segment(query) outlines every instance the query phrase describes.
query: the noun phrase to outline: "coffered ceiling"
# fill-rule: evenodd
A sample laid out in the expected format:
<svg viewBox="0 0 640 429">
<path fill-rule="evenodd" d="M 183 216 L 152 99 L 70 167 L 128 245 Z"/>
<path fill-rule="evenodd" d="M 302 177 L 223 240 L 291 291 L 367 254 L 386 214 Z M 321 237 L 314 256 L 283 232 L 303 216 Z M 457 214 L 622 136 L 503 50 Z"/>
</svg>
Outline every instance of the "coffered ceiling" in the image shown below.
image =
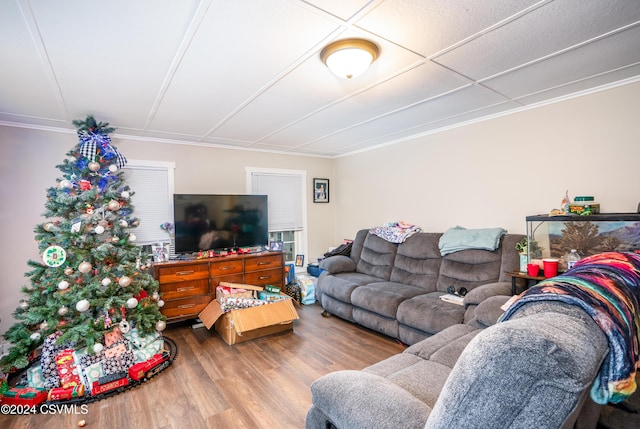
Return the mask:
<svg viewBox="0 0 640 429">
<path fill-rule="evenodd" d="M 131 0 L 0 0 L 0 125 L 74 130 L 71 121 L 90 114 L 117 127 L 116 136 L 175 142 L 335 157 L 399 141 L 422 134 L 600 88 L 640 80 L 640 0 Z M 320 51 L 329 42 L 350 37 L 365 37 L 380 46 L 380 57 L 363 76 L 348 80 L 333 76 L 320 60 Z"/>
</svg>

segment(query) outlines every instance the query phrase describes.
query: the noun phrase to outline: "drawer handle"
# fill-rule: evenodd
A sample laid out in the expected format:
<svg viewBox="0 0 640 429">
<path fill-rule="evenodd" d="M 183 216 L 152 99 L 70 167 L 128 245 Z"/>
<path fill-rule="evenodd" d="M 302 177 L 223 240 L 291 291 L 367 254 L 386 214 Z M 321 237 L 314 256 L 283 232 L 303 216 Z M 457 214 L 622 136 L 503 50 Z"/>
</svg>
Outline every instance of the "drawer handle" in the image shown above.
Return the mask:
<svg viewBox="0 0 640 429">
<path fill-rule="evenodd" d="M 271 278 L 271 275 L 267 275 L 269 276 L 261 276 L 260 275 L 259 280 L 265 280 Z"/>
<path fill-rule="evenodd" d="M 177 292 L 184 292 L 189 291 L 195 289 L 195 287 L 194 286 L 190 286 L 188 287 L 181 287 L 176 289 Z"/>
<path fill-rule="evenodd" d="M 176 275 L 180 276 L 191 275 L 189 274 L 194 274 L 195 271 L 193 270 L 189 270 L 191 271 L 182 271 L 176 272 Z"/>
<path fill-rule="evenodd" d="M 187 305 L 182 305 L 178 306 L 178 308 L 183 309 L 185 309 L 195 307 L 195 304 L 185 304 Z"/>
<path fill-rule="evenodd" d="M 269 261 L 261 261 L 263 262 L 258 262 L 257 265 L 269 265 L 273 262 Z"/>
<path fill-rule="evenodd" d="M 234 268 L 233 266 L 228 266 L 230 267 L 220 267 L 220 271 L 223 271 L 235 269 Z"/>
</svg>

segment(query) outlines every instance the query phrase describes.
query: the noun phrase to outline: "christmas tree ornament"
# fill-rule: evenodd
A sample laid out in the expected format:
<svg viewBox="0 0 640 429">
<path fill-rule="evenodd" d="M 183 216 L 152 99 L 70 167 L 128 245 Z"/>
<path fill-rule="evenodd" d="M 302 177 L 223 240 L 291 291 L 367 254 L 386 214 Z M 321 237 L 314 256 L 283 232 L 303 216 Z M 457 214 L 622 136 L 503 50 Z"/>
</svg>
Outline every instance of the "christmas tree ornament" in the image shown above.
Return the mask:
<svg viewBox="0 0 640 429">
<path fill-rule="evenodd" d="M 66 267 L 64 270 L 64 274 L 69 276 L 73 274 L 74 272 L 73 268 L 69 267 Z"/>
<path fill-rule="evenodd" d="M 108 209 L 112 211 L 115 211 L 119 209 L 120 207 L 120 203 L 116 200 L 110 200 L 107 206 Z"/>
<path fill-rule="evenodd" d="M 131 242 L 135 242 L 137 239 L 136 235 L 132 233 L 130 234 L 129 235 L 128 240 Z"/>
<path fill-rule="evenodd" d="M 35 332 L 30 335 L 30 339 L 34 341 L 39 341 L 41 337 L 41 334 L 39 332 Z"/>
<path fill-rule="evenodd" d="M 107 277 L 102 279 L 101 283 L 104 287 L 108 287 L 111 283 L 112 282 L 110 278 Z"/>
<path fill-rule="evenodd" d="M 64 306 L 63 306 L 58 309 L 58 314 L 61 316 L 65 316 L 68 312 L 68 307 Z"/>
<path fill-rule="evenodd" d="M 158 301 L 160 298 L 160 296 L 158 292 L 156 290 L 154 293 L 153 291 L 152 298 L 153 300 Z"/>
<path fill-rule="evenodd" d="M 118 169 L 119 168 L 115 165 L 113 164 L 109 166 L 109 170 L 111 173 L 115 173 Z"/>
<path fill-rule="evenodd" d="M 48 327 L 48 323 L 45 321 L 43 321 L 39 326 L 41 330 L 46 330 Z"/>
<path fill-rule="evenodd" d="M 85 312 L 90 309 L 90 304 L 88 300 L 84 299 L 79 301 L 76 303 L 76 310 L 80 312 Z"/>
<path fill-rule="evenodd" d="M 158 307 L 161 308 L 165 305 L 165 302 L 162 300 L 158 300 L 157 303 Z"/>
<path fill-rule="evenodd" d="M 130 197 L 130 195 L 129 191 L 122 191 L 121 193 L 121 197 L 125 199 Z"/>
<path fill-rule="evenodd" d="M 130 278 L 127 276 L 122 276 L 119 280 L 118 282 L 121 287 L 126 287 L 130 285 L 131 283 L 131 278 Z"/>
<path fill-rule="evenodd" d="M 156 322 L 156 329 L 157 331 L 162 332 L 166 327 L 166 322 L 162 320 L 158 320 L 160 321 Z"/>
<path fill-rule="evenodd" d="M 69 189 L 73 187 L 73 185 L 71 181 L 65 179 L 59 182 L 59 186 L 64 189 Z"/>
<path fill-rule="evenodd" d="M 49 222 L 45 224 L 44 227 L 43 227 L 45 231 L 50 232 L 54 230 L 55 226 L 52 222 Z"/>
<path fill-rule="evenodd" d="M 97 172 L 100 168 L 100 164 L 97 162 L 93 161 L 88 164 L 89 171 L 90 170 L 93 172 Z"/>
<path fill-rule="evenodd" d="M 50 267 L 58 267 L 62 265 L 66 260 L 66 251 L 62 247 L 55 245 L 46 248 L 43 254 L 43 260 L 46 265 Z"/>
<path fill-rule="evenodd" d="M 25 310 L 29 307 L 29 303 L 26 301 L 20 301 L 19 306 L 21 309 Z"/>
<path fill-rule="evenodd" d="M 136 307 L 138 305 L 138 301 L 136 298 L 132 297 L 133 298 L 129 298 L 126 303 L 128 308 L 132 309 Z"/>
<path fill-rule="evenodd" d="M 93 347 L 94 354 L 95 353 L 100 353 L 104 348 L 103 344 L 99 343 L 95 343 Z"/>
<path fill-rule="evenodd" d="M 119 222 L 119 226 L 124 227 L 128 227 L 128 223 L 125 219 L 121 219 Z"/>
<path fill-rule="evenodd" d="M 83 191 L 91 190 L 92 186 L 90 182 L 91 181 L 86 180 L 80 180 L 79 183 L 79 189 Z"/>
<path fill-rule="evenodd" d="M 85 211 L 87 215 L 92 215 L 94 213 L 94 209 L 92 205 L 87 204 L 86 209 Z"/>
<path fill-rule="evenodd" d="M 93 267 L 92 266 L 89 262 L 85 261 L 84 261 L 79 264 L 78 269 L 80 272 L 85 274 L 90 272 L 91 271 Z"/>
<path fill-rule="evenodd" d="M 120 240 L 120 238 L 116 236 L 114 236 L 111 238 L 111 242 L 114 244 L 118 244 Z"/>
<path fill-rule="evenodd" d="M 130 325 L 126 319 L 122 319 L 119 323 L 119 327 L 120 331 L 124 334 L 128 333 L 130 330 Z"/>
<path fill-rule="evenodd" d="M 103 226 L 99 225 L 95 227 L 95 233 L 99 235 L 104 233 L 105 229 Z"/>
<path fill-rule="evenodd" d="M 63 280 L 58 283 L 58 289 L 61 290 L 65 290 L 69 288 L 69 282 L 65 281 L 67 280 Z"/>
</svg>

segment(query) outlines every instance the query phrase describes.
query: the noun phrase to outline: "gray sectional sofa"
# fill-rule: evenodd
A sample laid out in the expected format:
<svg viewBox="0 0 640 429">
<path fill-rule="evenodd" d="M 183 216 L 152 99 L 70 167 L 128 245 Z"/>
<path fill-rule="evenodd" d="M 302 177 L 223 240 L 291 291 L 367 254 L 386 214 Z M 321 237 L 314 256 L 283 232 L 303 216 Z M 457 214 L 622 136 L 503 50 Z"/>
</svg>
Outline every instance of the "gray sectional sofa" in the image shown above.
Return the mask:
<svg viewBox="0 0 640 429">
<path fill-rule="evenodd" d="M 558 302 L 541 302 L 524 305 L 507 321 L 494 324 L 502 312 L 499 307 L 510 297 L 495 296 L 487 299 L 476 308 L 474 323 L 453 325 L 389 358 L 360 371 L 347 370 L 328 373 L 311 384 L 312 402 L 306 420 L 306 429 L 363 429 L 368 428 L 409 429 L 564 428 L 586 429 L 596 427 L 601 407 L 590 399 L 589 390 L 609 349 L 606 337 L 588 314 L 578 307 Z"/>
<path fill-rule="evenodd" d="M 320 266 L 323 271 L 317 281 L 316 298 L 326 312 L 398 339 L 405 344 L 411 345 L 453 325 L 470 322 L 474 317 L 474 308 L 488 297 L 511 294 L 511 283 L 505 272 L 519 269 L 519 256 L 515 246 L 525 236 L 517 234 L 505 234 L 501 236 L 498 247 L 494 250 L 472 248 L 458 251 L 442 256 L 439 245 L 443 233 L 420 232 L 412 235 L 400 244 L 390 242 L 363 229 L 357 233 L 352 245 L 350 256 L 332 256 L 321 261 Z M 468 292 L 464 298 L 464 306 L 442 301 L 439 296 L 445 295 L 450 286 L 459 291 L 462 287 Z"/>
</svg>

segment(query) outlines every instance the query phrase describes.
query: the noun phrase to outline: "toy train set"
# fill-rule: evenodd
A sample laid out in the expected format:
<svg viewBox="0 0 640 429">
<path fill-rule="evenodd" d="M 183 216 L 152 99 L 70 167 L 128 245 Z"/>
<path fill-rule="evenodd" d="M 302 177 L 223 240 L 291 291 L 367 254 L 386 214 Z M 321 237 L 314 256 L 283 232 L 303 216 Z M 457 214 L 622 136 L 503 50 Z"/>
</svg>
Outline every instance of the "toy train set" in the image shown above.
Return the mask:
<svg viewBox="0 0 640 429">
<path fill-rule="evenodd" d="M 161 351 L 145 361 L 134 364 L 126 371 L 122 371 L 100 377 L 98 380 L 94 381 L 90 387 L 90 395 L 86 395 L 85 386 L 81 384 L 65 388 L 59 387 L 48 391 L 42 388 L 22 387 L 14 387 L 3 393 L 0 399 L 1 404 L 35 407 L 45 402 L 54 403 L 62 402 L 71 403 L 88 403 L 104 399 L 112 395 L 120 393 L 137 386 L 154 377 L 171 365 L 177 354 L 177 346 L 171 339 L 164 337 L 165 350 Z"/>
</svg>

